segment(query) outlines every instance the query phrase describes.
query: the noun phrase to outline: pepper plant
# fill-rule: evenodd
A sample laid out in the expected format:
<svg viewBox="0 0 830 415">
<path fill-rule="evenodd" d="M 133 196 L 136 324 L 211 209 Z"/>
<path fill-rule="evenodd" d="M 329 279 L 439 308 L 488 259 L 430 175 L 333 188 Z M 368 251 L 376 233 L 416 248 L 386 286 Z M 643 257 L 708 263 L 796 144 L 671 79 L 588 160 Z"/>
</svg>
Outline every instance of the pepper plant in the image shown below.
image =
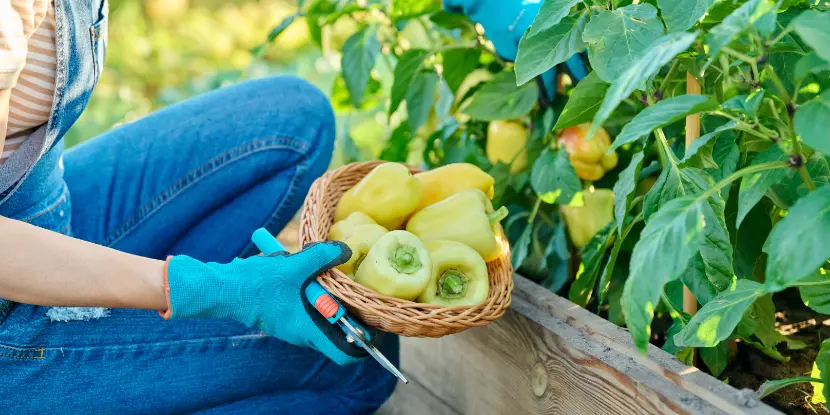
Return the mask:
<svg viewBox="0 0 830 415">
<path fill-rule="evenodd" d="M 772 294 L 795 287 L 808 307 L 830 315 L 830 280 L 823 271 L 830 256 L 830 168 L 826 154 L 830 153 L 830 7 L 828 0 L 644 0 L 545 0 L 538 16 L 520 42 L 516 62 L 506 62 L 494 53 L 482 30 L 462 15 L 447 13 L 433 0 L 354 1 L 314 0 L 300 7 L 315 41 L 326 48 L 326 28 L 345 20 L 354 28 L 340 50 L 341 75 L 331 91 L 335 104 L 347 120 L 360 114 L 378 114 L 391 125 L 374 157 L 433 166 L 463 161 L 481 166 L 496 179 L 495 205 L 507 205 L 512 215 L 503 223 L 513 248 L 512 265 L 550 290 L 564 292 L 573 301 L 627 327 L 636 346 L 643 351 L 652 340 L 690 364 L 695 349 L 710 372 L 718 376 L 728 364 L 729 340 L 739 340 L 784 363 L 790 351 L 804 346 L 776 332 Z M 607 129 L 620 162 L 594 182 L 581 180 L 559 136 L 564 129 L 584 125 L 588 138 Z M 614 190 L 601 209 L 614 212 L 578 251 L 567 236 L 584 232 L 591 215 L 569 222 L 559 212 L 586 204 L 585 193 Z M 562 77 L 554 101 L 540 92 L 538 76 L 576 54 L 583 54 L 591 73 L 579 82 Z M 812 377 L 791 379 L 764 389 L 801 381 L 830 382 L 830 342 L 824 341 Z M 693 317 L 682 310 L 682 293 L 685 286 L 702 306 Z M 361 149 L 346 133 L 340 144 L 348 161 L 360 158 Z M 700 138 L 686 143 L 687 116 L 700 118 Z M 670 316 L 673 323 L 667 331 L 651 332 L 655 315 Z M 508 121 L 516 124 L 508 141 L 492 127 Z M 291 17 L 271 32 L 270 41 L 291 23 Z"/>
</svg>

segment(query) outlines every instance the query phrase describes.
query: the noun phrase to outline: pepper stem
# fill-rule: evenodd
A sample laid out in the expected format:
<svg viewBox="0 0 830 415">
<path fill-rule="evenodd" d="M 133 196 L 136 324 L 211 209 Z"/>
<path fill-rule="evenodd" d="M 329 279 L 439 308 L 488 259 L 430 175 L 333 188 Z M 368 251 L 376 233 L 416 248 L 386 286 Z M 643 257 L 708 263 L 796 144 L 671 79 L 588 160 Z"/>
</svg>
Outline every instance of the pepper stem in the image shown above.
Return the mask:
<svg viewBox="0 0 830 415">
<path fill-rule="evenodd" d="M 418 256 L 417 248 L 410 246 L 401 244 L 396 246 L 392 249 L 388 259 L 394 269 L 399 272 L 409 274 L 417 272 L 421 268 L 422 264 Z"/>
<path fill-rule="evenodd" d="M 366 257 L 365 253 L 364 255 L 360 255 L 354 264 L 354 272 L 356 272 L 359 267 L 365 259 Z"/>
<path fill-rule="evenodd" d="M 456 269 L 446 269 L 440 276 L 438 280 L 438 290 L 437 295 L 444 299 L 452 299 L 463 298 L 466 294 L 467 288 L 469 284 L 470 278 L 460 271 Z"/>
<path fill-rule="evenodd" d="M 492 226 L 494 226 L 506 217 L 507 217 L 509 212 L 507 206 L 503 206 L 488 215 L 489 220 Z"/>
</svg>

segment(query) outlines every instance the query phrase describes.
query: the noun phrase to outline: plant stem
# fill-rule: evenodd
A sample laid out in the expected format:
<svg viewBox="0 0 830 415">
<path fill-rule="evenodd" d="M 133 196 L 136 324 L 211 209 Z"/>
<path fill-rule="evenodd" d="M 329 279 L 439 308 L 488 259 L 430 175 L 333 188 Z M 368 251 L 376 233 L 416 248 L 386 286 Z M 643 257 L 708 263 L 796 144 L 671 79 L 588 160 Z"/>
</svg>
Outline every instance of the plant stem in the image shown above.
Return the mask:
<svg viewBox="0 0 830 415">
<path fill-rule="evenodd" d="M 684 316 L 676 309 L 667 296 L 665 290 L 660 294 L 667 308 L 669 308 L 669 312 L 672 317 L 681 320 L 684 324 L 688 324 L 688 320 L 684 318 Z"/>
<path fill-rule="evenodd" d="M 433 49 L 429 52 L 432 54 L 435 54 L 447 51 L 447 50 L 467 48 L 473 48 L 477 47 L 477 43 L 472 43 L 470 44 L 464 44 L 458 45 L 454 44 L 446 45 Z"/>
<path fill-rule="evenodd" d="M 790 96 L 782 82 L 774 70 L 770 69 L 768 73 L 773 83 L 779 91 L 781 97 L 783 97 L 786 102 L 793 102 Z"/>
<path fill-rule="evenodd" d="M 542 202 L 541 198 L 537 197 L 536 201 L 532 210 L 527 220 L 529 224 L 533 222 L 538 212 Z"/>
<path fill-rule="evenodd" d="M 802 80 L 800 80 L 795 84 L 793 96 L 791 101 L 792 105 L 796 105 L 799 92 L 801 86 Z"/>
<path fill-rule="evenodd" d="M 671 162 L 672 166 L 677 167 L 678 161 L 674 155 L 668 143 L 664 131 L 660 128 L 655 129 L 658 141 L 663 149 L 664 150 L 666 159 Z M 665 166 L 665 160 L 662 160 L 661 156 L 661 161 Z"/>
<path fill-rule="evenodd" d="M 747 55 L 734 50 L 728 47 L 724 47 L 722 50 L 726 53 L 742 60 L 747 63 L 757 63 L 757 59 L 750 57 Z"/>
<path fill-rule="evenodd" d="M 786 28 L 768 44 L 773 45 L 777 43 L 787 35 L 788 35 L 791 30 L 790 28 Z"/>
<path fill-rule="evenodd" d="M 675 60 L 669 70 L 666 76 L 661 83 L 658 89 L 661 93 L 665 91 L 665 87 L 667 86 L 668 82 L 672 77 L 676 71 L 679 65 L 680 60 Z"/>
<path fill-rule="evenodd" d="M 799 383 L 811 382 L 812 383 L 823 383 L 822 379 L 815 378 L 808 376 L 798 376 L 779 380 L 767 381 L 759 388 L 757 392 L 760 398 L 763 398 L 783 388 Z"/>
<path fill-rule="evenodd" d="M 808 189 L 811 191 L 816 190 L 816 186 L 805 167 L 803 165 L 798 169 L 803 181 L 807 184 Z"/>
<path fill-rule="evenodd" d="M 720 191 L 724 187 L 734 181 L 744 176 L 760 171 L 781 168 L 790 168 L 786 161 L 775 161 L 773 162 L 768 162 L 749 166 L 734 173 L 723 179 L 708 190 L 697 197 L 697 200 L 702 200 L 707 199 Z"/>
</svg>

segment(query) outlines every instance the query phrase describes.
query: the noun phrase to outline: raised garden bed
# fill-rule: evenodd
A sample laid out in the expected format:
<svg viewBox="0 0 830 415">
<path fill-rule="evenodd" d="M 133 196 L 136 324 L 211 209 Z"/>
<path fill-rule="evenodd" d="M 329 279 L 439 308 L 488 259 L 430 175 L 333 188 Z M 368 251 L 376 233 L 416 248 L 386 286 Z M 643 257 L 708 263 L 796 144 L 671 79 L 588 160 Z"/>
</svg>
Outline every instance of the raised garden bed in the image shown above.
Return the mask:
<svg viewBox="0 0 830 415">
<path fill-rule="evenodd" d="M 686 366 L 674 357 L 652 345 L 644 357 L 634 346 L 628 332 L 517 274 L 511 308 L 503 318 L 486 327 L 467 330 L 460 334 L 437 339 L 402 338 L 402 368 L 411 381 L 410 385 L 400 385 L 380 414 L 463 414 L 574 413 L 735 414 L 774 414 L 780 412 L 761 402 L 752 390 L 738 390 L 693 367 Z"/>
</svg>

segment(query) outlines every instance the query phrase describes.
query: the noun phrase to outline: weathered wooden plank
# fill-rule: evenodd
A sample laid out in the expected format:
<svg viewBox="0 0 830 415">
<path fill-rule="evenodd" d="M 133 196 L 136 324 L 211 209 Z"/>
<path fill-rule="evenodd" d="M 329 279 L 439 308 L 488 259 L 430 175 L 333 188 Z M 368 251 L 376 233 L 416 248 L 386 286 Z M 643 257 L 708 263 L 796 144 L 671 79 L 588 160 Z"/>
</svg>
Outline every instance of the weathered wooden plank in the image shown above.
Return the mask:
<svg viewBox="0 0 830 415">
<path fill-rule="evenodd" d="M 436 397 L 416 381 L 410 380 L 409 384 L 404 384 L 400 381 L 392 396 L 375 415 L 408 415 L 412 414 L 437 415 L 459 415 L 458 413 Z"/>
<path fill-rule="evenodd" d="M 437 339 L 402 339 L 402 366 L 405 373 L 432 395 L 461 414 L 503 414 L 526 413 L 552 414 L 597 413 L 630 414 L 724 414 L 773 414 L 778 412 L 758 401 L 752 391 L 738 391 L 696 369 L 685 366 L 672 356 L 652 346 L 647 356 L 642 356 L 634 347 L 626 331 L 517 275 L 512 308 L 502 319 L 486 327 L 467 330 L 460 334 Z M 431 413 L 414 410 L 400 413 Z"/>
</svg>

